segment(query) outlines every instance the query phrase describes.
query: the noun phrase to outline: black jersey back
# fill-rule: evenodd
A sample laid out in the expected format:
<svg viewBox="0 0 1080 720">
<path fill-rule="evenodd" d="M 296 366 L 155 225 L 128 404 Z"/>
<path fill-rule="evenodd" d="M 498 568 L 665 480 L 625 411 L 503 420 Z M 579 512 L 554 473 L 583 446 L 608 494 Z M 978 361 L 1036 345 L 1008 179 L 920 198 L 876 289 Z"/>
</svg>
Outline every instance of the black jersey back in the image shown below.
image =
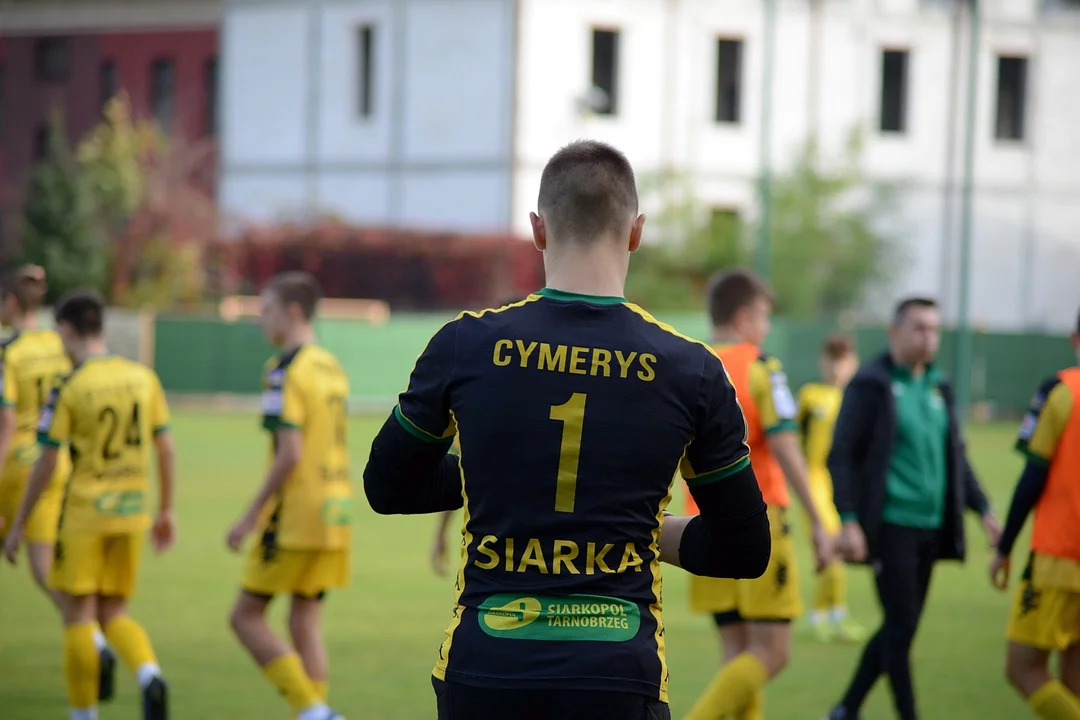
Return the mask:
<svg viewBox="0 0 1080 720">
<path fill-rule="evenodd" d="M 661 609 L 661 577 L 657 546 L 662 518 L 677 468 L 691 484 L 722 480 L 748 464 L 745 421 L 722 364 L 710 348 L 681 335 L 623 299 L 577 295 L 545 290 L 499 310 L 463 314 L 439 330 L 421 355 L 395 413 L 403 426 L 422 440 L 448 443 L 459 433 L 464 504 L 463 561 L 456 580 L 456 603 L 434 674 L 450 682 L 498 688 L 569 688 L 635 692 L 667 700 L 667 678 Z"/>
</svg>

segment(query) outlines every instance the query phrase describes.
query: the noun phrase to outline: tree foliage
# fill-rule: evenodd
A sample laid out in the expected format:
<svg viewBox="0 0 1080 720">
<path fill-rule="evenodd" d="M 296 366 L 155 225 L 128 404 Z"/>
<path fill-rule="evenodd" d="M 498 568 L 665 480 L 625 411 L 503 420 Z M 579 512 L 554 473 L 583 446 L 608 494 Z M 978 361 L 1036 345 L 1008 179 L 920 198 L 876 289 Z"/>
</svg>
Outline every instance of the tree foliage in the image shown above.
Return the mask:
<svg viewBox="0 0 1080 720">
<path fill-rule="evenodd" d="M 104 292 L 107 288 L 110 256 L 106 239 L 94 220 L 94 208 L 91 194 L 70 151 L 61 116 L 55 112 L 48 127 L 46 155 L 29 176 L 22 216 L 23 245 L 19 261 L 38 264 L 45 268 L 49 279 L 49 301 L 53 301 L 66 291 L 81 287 L 92 287 Z"/>
<path fill-rule="evenodd" d="M 771 282 L 777 297 L 778 311 L 793 318 L 829 315 L 857 307 L 875 286 L 890 282 L 902 261 L 896 241 L 883 227 L 893 211 L 893 193 L 889 187 L 869 183 L 859 168 L 862 152 L 861 134 L 852 131 L 840 162 L 825 168 L 814 143 L 806 143 L 790 171 L 774 177 L 771 240 Z M 711 212 L 704 207 L 685 178 L 671 175 L 646 179 L 642 184 L 643 205 L 660 208 L 648 221 L 646 234 L 661 240 L 644 247 L 632 263 L 627 293 L 656 309 L 698 309 L 707 279 L 716 271 L 736 266 L 752 266 L 757 227 L 725 212 Z"/>
</svg>

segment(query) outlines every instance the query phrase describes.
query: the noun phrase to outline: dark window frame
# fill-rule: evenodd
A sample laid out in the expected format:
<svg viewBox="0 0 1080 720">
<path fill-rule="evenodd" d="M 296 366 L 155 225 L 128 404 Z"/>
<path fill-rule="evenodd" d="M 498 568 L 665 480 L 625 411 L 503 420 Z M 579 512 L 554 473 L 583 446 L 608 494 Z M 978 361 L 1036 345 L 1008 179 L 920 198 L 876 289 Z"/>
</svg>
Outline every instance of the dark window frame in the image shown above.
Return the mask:
<svg viewBox="0 0 1080 720">
<path fill-rule="evenodd" d="M 621 29 L 613 26 L 591 26 L 591 60 L 590 64 L 591 80 L 591 88 L 597 88 L 604 92 L 606 97 L 603 106 L 591 108 L 595 114 L 613 117 L 619 115 L 619 86 L 621 43 Z M 600 54 L 610 55 L 601 59 Z M 606 46 L 610 39 L 610 47 Z"/>
<path fill-rule="evenodd" d="M 365 23 L 357 26 L 355 36 L 356 61 L 355 66 L 357 73 L 355 88 L 357 93 L 356 100 L 356 110 L 359 117 L 367 120 L 375 115 L 375 74 L 374 70 L 376 37 L 375 25 L 371 23 Z"/>
<path fill-rule="evenodd" d="M 745 39 L 737 36 L 720 36 L 716 38 L 716 60 L 715 67 L 716 75 L 713 119 L 716 124 L 737 125 L 742 123 L 744 62 L 745 52 Z M 734 64 L 734 70 L 725 75 L 725 70 L 728 66 L 727 60 Z M 724 52 L 727 47 L 733 50 L 731 57 L 725 57 Z"/>
<path fill-rule="evenodd" d="M 218 55 L 213 55 L 205 60 L 203 66 L 203 84 L 204 102 L 203 133 L 205 137 L 216 137 L 219 129 L 218 115 L 219 109 L 220 81 L 220 64 Z"/>
<path fill-rule="evenodd" d="M 53 35 L 40 37 L 34 41 L 33 52 L 34 76 L 36 81 L 46 83 L 62 83 L 67 81 L 71 74 L 71 58 L 70 37 Z M 51 55 L 50 51 L 56 54 Z"/>
<path fill-rule="evenodd" d="M 99 65 L 98 75 L 99 91 L 99 111 L 104 111 L 106 104 L 116 95 L 119 90 L 119 75 L 116 60 L 113 58 L 103 58 Z"/>
<path fill-rule="evenodd" d="M 911 51 L 908 47 L 887 46 L 880 49 L 880 70 L 879 77 L 880 87 L 878 111 L 879 115 L 878 133 L 899 136 L 906 135 L 909 130 L 910 100 Z M 890 61 L 900 61 L 898 65 L 893 65 Z M 890 83 L 890 71 L 895 75 Z"/>
<path fill-rule="evenodd" d="M 154 57 L 149 66 L 150 87 L 150 108 L 151 114 L 162 130 L 167 134 L 172 132 L 176 119 L 176 62 L 175 57 L 164 55 Z"/>
<path fill-rule="evenodd" d="M 996 53 L 996 70 L 993 138 L 997 142 L 1026 142 L 1028 133 L 1028 115 L 1030 71 L 1030 55 L 1017 53 Z"/>
</svg>

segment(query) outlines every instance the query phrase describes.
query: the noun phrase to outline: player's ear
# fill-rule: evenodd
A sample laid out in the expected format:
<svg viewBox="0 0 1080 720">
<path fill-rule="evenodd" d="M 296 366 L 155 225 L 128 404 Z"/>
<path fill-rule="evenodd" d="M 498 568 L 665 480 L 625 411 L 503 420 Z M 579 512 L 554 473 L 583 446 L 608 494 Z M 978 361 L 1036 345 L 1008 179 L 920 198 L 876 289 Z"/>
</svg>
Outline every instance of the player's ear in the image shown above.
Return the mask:
<svg viewBox="0 0 1080 720">
<path fill-rule="evenodd" d="M 530 211 L 530 220 L 532 229 L 534 245 L 538 251 L 545 252 L 547 243 L 546 238 L 546 228 L 543 219 L 536 213 Z"/>
<path fill-rule="evenodd" d="M 635 219 L 631 227 L 628 250 L 631 254 L 639 249 L 643 235 L 643 228 L 646 218 L 645 214 L 639 214 Z"/>
</svg>

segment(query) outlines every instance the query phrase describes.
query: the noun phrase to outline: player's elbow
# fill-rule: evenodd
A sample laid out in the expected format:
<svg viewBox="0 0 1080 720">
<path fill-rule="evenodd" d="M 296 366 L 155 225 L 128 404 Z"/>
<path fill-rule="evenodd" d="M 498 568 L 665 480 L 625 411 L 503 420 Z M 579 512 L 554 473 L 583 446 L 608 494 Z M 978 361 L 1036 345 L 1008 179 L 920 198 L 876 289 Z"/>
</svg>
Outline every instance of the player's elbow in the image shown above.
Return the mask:
<svg viewBox="0 0 1080 720">
<path fill-rule="evenodd" d="M 762 513 L 750 522 L 747 531 L 746 565 L 743 569 L 745 574 L 741 575 L 738 579 L 756 579 L 764 575 L 768 567 L 771 556 L 771 528 L 767 513 Z"/>
<path fill-rule="evenodd" d="M 364 470 L 363 479 L 364 492 L 370 506 L 375 513 L 382 515 L 401 514 L 400 503 L 392 483 L 388 481 L 370 461 Z"/>
</svg>

